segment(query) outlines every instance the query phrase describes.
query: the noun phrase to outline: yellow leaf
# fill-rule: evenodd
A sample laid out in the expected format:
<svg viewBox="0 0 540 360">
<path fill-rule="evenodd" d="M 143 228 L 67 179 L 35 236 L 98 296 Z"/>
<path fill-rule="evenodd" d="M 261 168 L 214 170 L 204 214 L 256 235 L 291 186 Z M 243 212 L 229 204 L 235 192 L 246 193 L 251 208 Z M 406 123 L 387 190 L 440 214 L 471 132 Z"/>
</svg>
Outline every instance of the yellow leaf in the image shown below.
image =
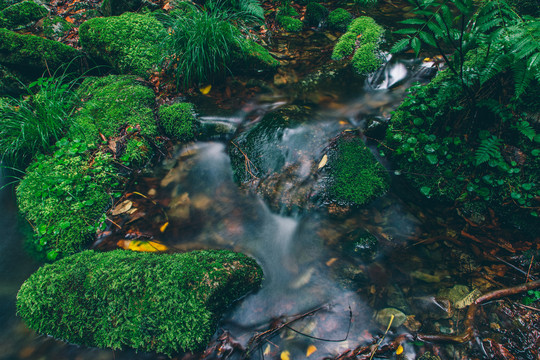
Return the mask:
<svg viewBox="0 0 540 360">
<path fill-rule="evenodd" d="M 169 222 L 167 222 L 163 224 L 160 228 L 160 232 L 164 233 L 163 232 L 165 231 L 169 224 Z"/>
<path fill-rule="evenodd" d="M 320 169 L 325 166 L 328 160 L 328 158 L 326 154 L 325 154 L 321 160 L 318 166 L 318 169 Z"/>
<path fill-rule="evenodd" d="M 270 345 L 267 345 L 263 353 L 263 355 L 269 355 L 271 351 Z"/>
<path fill-rule="evenodd" d="M 313 345 L 309 345 L 307 350 L 306 352 L 306 356 L 308 357 L 313 354 L 313 353 L 317 351 L 317 348 Z"/>
<path fill-rule="evenodd" d="M 199 89 L 202 94 L 205 95 L 209 93 L 211 89 L 212 86 L 210 85 L 206 85 L 208 86 L 202 87 Z"/>
<path fill-rule="evenodd" d="M 402 345 L 399 345 L 397 349 L 396 350 L 396 354 L 399 355 L 403 353 L 404 349 Z"/>
<path fill-rule="evenodd" d="M 283 351 L 280 356 L 280 359 L 283 360 L 290 360 L 290 352 L 288 351 Z"/>
<path fill-rule="evenodd" d="M 127 250 L 137 251 L 144 252 L 153 252 L 164 251 L 168 249 L 167 246 L 157 242 L 152 241 L 130 240 L 119 240 L 117 245 Z"/>
</svg>

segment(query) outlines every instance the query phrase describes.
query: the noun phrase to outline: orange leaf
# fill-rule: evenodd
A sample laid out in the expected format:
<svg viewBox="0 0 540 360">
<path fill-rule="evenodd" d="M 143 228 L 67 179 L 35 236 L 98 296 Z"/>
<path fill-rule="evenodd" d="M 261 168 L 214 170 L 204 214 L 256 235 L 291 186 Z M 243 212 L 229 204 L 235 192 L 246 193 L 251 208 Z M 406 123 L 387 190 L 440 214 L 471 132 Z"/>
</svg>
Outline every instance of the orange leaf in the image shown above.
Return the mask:
<svg viewBox="0 0 540 360">
<path fill-rule="evenodd" d="M 306 352 L 306 356 L 308 357 L 312 355 L 313 353 L 317 351 L 317 348 L 313 345 L 309 345 L 307 350 Z"/>
</svg>

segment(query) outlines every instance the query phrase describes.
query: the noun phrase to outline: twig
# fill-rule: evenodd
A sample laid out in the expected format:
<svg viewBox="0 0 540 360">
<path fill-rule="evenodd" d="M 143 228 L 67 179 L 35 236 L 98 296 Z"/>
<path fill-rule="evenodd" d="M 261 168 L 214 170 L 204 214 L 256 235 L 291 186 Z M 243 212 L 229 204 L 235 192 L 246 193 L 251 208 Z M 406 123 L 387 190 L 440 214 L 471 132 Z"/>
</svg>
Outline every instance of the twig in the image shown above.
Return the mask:
<svg viewBox="0 0 540 360">
<path fill-rule="evenodd" d="M 487 301 L 498 299 L 509 296 L 514 295 L 534 289 L 540 287 L 540 281 L 537 280 L 513 287 L 493 291 L 482 296 L 478 298 L 475 302 L 477 305 Z"/>
<path fill-rule="evenodd" d="M 528 282 L 529 281 L 530 273 L 534 258 L 534 254 L 531 259 L 531 260 L 527 273 L 526 278 L 526 282 Z"/>
<path fill-rule="evenodd" d="M 347 340 L 350 332 L 350 330 L 352 323 L 352 311 L 349 305 L 349 323 L 347 331 L 345 338 L 341 339 L 329 339 L 321 338 L 306 334 L 299 331 L 293 328 L 288 325 L 285 325 L 285 327 L 296 333 L 309 338 L 311 339 L 323 341 L 328 342 L 342 342 Z"/>
<path fill-rule="evenodd" d="M 246 154 L 242 151 L 238 145 L 233 142 L 235 141 L 231 141 L 232 144 L 241 152 L 245 159 L 245 168 L 248 173 L 255 179 L 258 179 L 258 177 L 252 173 L 251 168 L 252 166 L 257 172 L 258 170 L 256 167 Z"/>
<path fill-rule="evenodd" d="M 372 359 L 375 353 L 381 344 L 388 332 L 393 322 L 395 316 L 392 314 L 386 330 L 380 340 L 372 351 L 370 355 L 369 360 L 373 360 Z"/>
</svg>

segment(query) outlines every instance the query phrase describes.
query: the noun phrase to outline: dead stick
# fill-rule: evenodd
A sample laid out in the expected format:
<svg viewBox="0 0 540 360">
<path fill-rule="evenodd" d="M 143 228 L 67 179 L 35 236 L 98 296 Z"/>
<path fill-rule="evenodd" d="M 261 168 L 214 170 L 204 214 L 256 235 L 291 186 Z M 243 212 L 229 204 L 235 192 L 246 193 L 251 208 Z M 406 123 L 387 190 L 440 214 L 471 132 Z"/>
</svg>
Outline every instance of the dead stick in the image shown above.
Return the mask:
<svg viewBox="0 0 540 360">
<path fill-rule="evenodd" d="M 484 302 L 501 298 L 514 295 L 530 290 L 540 287 L 540 280 L 537 280 L 513 287 L 493 291 L 482 296 L 478 298 L 475 302 L 475 304 L 480 304 Z"/>
</svg>

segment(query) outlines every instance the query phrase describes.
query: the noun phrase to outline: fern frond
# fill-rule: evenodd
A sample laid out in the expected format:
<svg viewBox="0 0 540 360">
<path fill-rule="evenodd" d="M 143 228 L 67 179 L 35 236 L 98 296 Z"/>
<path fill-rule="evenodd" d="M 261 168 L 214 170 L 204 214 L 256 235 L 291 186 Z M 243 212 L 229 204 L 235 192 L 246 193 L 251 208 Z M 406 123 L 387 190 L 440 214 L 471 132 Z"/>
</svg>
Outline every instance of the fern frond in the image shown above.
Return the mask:
<svg viewBox="0 0 540 360">
<path fill-rule="evenodd" d="M 495 76 L 503 71 L 510 66 L 511 62 L 511 56 L 507 55 L 503 53 L 497 53 L 488 58 L 482 73 L 480 80 L 481 84 L 483 84 Z"/>
<path fill-rule="evenodd" d="M 478 148 L 475 153 L 475 160 L 477 166 L 490 160 L 490 159 L 494 159 L 501 158 L 502 156 L 499 149 L 503 141 L 495 136 L 492 136 L 482 140 Z"/>
<path fill-rule="evenodd" d="M 410 38 L 405 38 L 396 42 L 392 47 L 390 51 L 392 54 L 398 53 L 404 50 L 408 47 L 410 40 Z"/>
<path fill-rule="evenodd" d="M 526 137 L 531 141 L 533 140 L 536 135 L 536 131 L 535 130 L 531 125 L 530 123 L 524 120 L 521 120 L 514 126 L 520 133 Z"/>
<path fill-rule="evenodd" d="M 528 71 L 525 61 L 517 61 L 512 64 L 512 68 L 514 81 L 515 96 L 520 97 L 525 91 L 529 85 L 532 78 L 532 72 Z"/>
</svg>

